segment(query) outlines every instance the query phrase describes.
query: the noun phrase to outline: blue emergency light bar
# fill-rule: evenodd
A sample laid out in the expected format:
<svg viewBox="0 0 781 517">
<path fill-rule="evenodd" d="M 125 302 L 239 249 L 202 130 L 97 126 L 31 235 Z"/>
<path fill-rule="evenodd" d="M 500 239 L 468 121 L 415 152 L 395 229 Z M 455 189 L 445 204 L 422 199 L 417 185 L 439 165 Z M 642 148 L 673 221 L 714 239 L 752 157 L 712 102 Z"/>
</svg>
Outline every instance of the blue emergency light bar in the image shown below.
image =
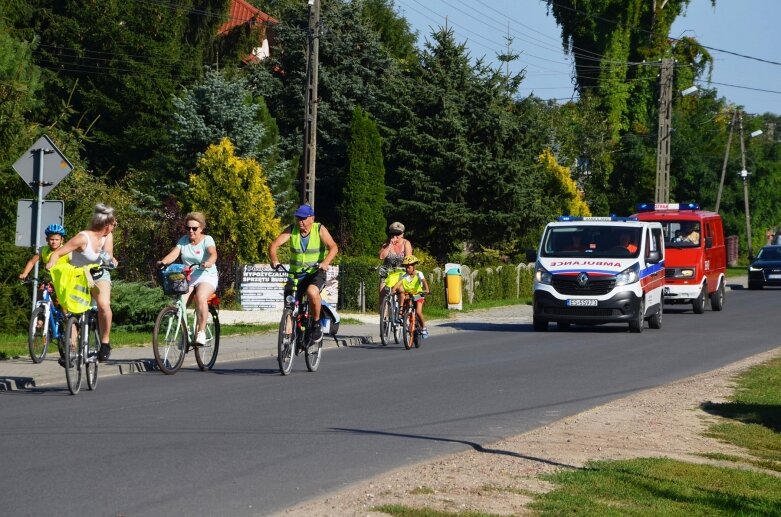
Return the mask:
<svg viewBox="0 0 781 517">
<path fill-rule="evenodd" d="M 563 222 L 586 221 L 620 222 L 637 221 L 639 220 L 635 217 L 621 217 L 614 215 L 603 217 L 591 217 L 577 216 L 563 215 L 558 217 L 556 221 Z"/>
<path fill-rule="evenodd" d="M 641 212 L 646 212 L 670 210 L 700 210 L 700 207 L 698 203 L 641 203 L 636 205 L 636 211 Z"/>
</svg>

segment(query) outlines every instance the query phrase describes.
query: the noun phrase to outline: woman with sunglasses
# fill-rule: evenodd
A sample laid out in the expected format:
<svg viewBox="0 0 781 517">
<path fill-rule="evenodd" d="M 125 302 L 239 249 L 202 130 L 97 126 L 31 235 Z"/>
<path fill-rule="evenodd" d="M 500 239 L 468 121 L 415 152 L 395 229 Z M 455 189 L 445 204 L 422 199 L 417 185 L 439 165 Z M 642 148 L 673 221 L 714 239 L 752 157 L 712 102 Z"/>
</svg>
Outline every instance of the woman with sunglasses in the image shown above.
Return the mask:
<svg viewBox="0 0 781 517">
<path fill-rule="evenodd" d="M 187 295 L 188 297 L 194 294 L 198 319 L 195 343 L 202 345 L 206 342 L 205 330 L 208 314 L 208 298 L 215 293 L 218 285 L 218 272 L 215 264 L 218 256 L 214 239 L 205 233 L 206 220 L 204 214 L 200 212 L 190 212 L 185 219 L 185 228 L 186 234 L 179 239 L 175 247 L 164 257 L 158 262 L 158 266 L 166 266 L 181 257 L 182 264 L 193 268 L 190 278 L 190 288 Z"/>
</svg>

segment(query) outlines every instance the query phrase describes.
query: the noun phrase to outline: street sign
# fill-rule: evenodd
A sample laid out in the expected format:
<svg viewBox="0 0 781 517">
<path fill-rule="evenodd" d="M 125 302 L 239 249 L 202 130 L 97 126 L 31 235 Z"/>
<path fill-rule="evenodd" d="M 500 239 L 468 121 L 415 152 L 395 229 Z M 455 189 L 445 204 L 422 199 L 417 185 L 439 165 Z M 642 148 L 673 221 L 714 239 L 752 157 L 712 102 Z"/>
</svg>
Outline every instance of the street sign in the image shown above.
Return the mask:
<svg viewBox="0 0 781 517">
<path fill-rule="evenodd" d="M 30 247 L 35 246 L 35 234 L 37 223 L 35 216 L 37 209 L 37 201 L 26 199 L 18 201 L 16 228 L 15 245 L 21 247 Z M 45 243 L 46 239 L 44 231 L 47 226 L 53 223 L 62 225 L 64 220 L 64 201 L 60 200 L 43 201 L 42 210 L 43 215 L 41 220 L 39 240 L 38 241 L 41 245 Z"/>
<path fill-rule="evenodd" d="M 14 169 L 33 191 L 37 195 L 39 191 L 39 182 L 41 182 L 41 197 L 43 198 L 61 181 L 72 171 L 73 166 L 51 140 L 44 134 L 12 165 Z M 43 164 L 37 163 L 42 156 Z M 39 170 L 42 176 L 38 178 Z"/>
</svg>

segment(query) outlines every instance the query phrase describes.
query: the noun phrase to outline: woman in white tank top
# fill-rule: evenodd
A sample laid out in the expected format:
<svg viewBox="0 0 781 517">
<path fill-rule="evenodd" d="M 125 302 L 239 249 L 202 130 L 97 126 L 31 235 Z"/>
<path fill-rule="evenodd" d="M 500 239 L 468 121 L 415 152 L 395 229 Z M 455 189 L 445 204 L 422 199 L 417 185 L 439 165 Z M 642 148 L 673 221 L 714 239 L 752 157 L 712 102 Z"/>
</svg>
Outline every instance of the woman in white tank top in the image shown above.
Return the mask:
<svg viewBox="0 0 781 517">
<path fill-rule="evenodd" d="M 101 262 L 101 253 L 105 252 L 116 267 L 117 261 L 113 257 L 113 231 L 117 224 L 116 218 L 112 207 L 99 203 L 95 207 L 89 228 L 77 234 L 62 246 L 53 252 L 45 268 L 50 270 L 61 256 L 71 252 L 71 264 L 78 267 Z M 97 305 L 101 345 L 98 358 L 102 363 L 110 357 L 110 334 L 113 316 L 110 303 L 111 287 L 111 279 L 107 270 L 95 283 L 91 294 Z"/>
</svg>

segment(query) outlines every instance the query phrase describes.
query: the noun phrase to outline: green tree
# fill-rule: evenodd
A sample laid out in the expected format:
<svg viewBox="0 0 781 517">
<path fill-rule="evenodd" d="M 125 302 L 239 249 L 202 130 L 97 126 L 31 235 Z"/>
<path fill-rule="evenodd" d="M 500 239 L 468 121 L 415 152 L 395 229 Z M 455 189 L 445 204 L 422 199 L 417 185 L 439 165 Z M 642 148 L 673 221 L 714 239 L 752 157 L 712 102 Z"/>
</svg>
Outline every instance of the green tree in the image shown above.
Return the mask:
<svg viewBox="0 0 781 517">
<path fill-rule="evenodd" d="M 119 178 L 129 169 L 153 158 L 167 143 L 167 126 L 174 96 L 182 84 L 189 84 L 199 78 L 217 32 L 229 5 L 229 0 L 186 0 L 175 4 L 113 0 L 38 0 L 36 14 L 31 20 L 32 27 L 41 39 L 40 51 L 36 53 L 36 62 L 45 67 L 45 100 L 37 116 L 43 124 L 58 116 L 65 98 L 73 108 L 67 125 L 89 131 L 90 139 L 85 148 L 85 156 L 93 170 Z"/>
<path fill-rule="evenodd" d="M 398 13 L 393 0 L 361 0 L 359 4 L 362 20 L 379 35 L 379 39 L 390 54 L 398 61 L 402 68 L 417 65 L 417 51 L 416 47 L 417 33 L 413 31 L 408 21 Z"/>
<path fill-rule="evenodd" d="M 280 230 L 280 221 L 274 214 L 274 205 L 266 177 L 260 164 L 253 159 L 237 157 L 235 147 L 227 137 L 217 144 L 209 146 L 202 157 L 198 159 L 194 173 L 190 177 L 189 202 L 192 209 L 202 211 L 207 215 L 208 231 L 217 244 L 219 254 L 227 261 L 234 260 L 244 263 L 254 263 L 266 258 L 264 252 Z"/>
<path fill-rule="evenodd" d="M 291 163 L 279 158 L 279 131 L 274 120 L 270 115 L 262 97 L 253 97 L 248 88 L 247 80 L 239 75 L 230 76 L 215 69 L 209 69 L 199 84 L 187 89 L 173 101 L 175 110 L 173 114 L 174 123 L 170 131 L 173 155 L 180 157 L 177 164 L 184 180 L 184 171 L 191 170 L 198 158 L 209 145 L 218 143 L 226 137 L 234 143 L 237 155 L 258 160 L 268 172 L 269 184 L 273 193 L 279 216 L 283 215 L 293 203 Z"/>
<path fill-rule="evenodd" d="M 319 72 L 316 177 L 316 203 L 318 218 L 331 228 L 338 228 L 337 215 L 342 199 L 346 178 L 347 154 L 353 110 L 358 104 L 374 116 L 384 137 L 389 131 L 388 126 L 396 127 L 390 115 L 396 103 L 394 83 L 400 78 L 397 60 L 393 59 L 375 31 L 366 25 L 359 9 L 351 2 L 344 0 L 330 0 L 321 4 L 321 20 L 326 30 L 319 40 Z M 305 5 L 298 2 L 275 2 L 268 12 L 282 21 L 275 29 L 275 42 L 270 59 L 251 68 L 251 86 L 254 94 L 264 97 L 271 113 L 278 122 L 282 138 L 283 157 L 294 160 L 301 156 L 303 146 L 302 130 L 305 104 L 308 19 Z"/>
<path fill-rule="evenodd" d="M 544 184 L 544 170 L 537 161 L 546 133 L 537 129 L 539 112 L 534 101 L 517 103 L 512 99 L 521 77 L 506 77 L 501 71 L 493 70 L 479 62 L 472 65 L 463 45 L 455 42 L 452 30 L 440 29 L 425 46 L 420 70 L 416 70 L 409 86 L 395 94 L 399 104 L 392 118 L 399 129 L 389 140 L 387 158 L 392 218 L 404 221 L 416 247 L 422 246 L 441 259 L 456 251 L 464 241 L 477 245 L 495 245 L 502 248 L 519 247 L 531 227 L 538 226 L 552 210 L 541 189 Z"/>
<path fill-rule="evenodd" d="M 342 239 L 346 252 L 355 255 L 372 255 L 385 236 L 386 222 L 382 211 L 385 204 L 385 173 L 381 145 L 381 140 L 376 124 L 367 113 L 357 106 L 353 112 L 352 135 L 347 152 L 348 158 L 347 177 L 345 183 L 344 200 L 340 213 L 343 224 Z"/>
</svg>

